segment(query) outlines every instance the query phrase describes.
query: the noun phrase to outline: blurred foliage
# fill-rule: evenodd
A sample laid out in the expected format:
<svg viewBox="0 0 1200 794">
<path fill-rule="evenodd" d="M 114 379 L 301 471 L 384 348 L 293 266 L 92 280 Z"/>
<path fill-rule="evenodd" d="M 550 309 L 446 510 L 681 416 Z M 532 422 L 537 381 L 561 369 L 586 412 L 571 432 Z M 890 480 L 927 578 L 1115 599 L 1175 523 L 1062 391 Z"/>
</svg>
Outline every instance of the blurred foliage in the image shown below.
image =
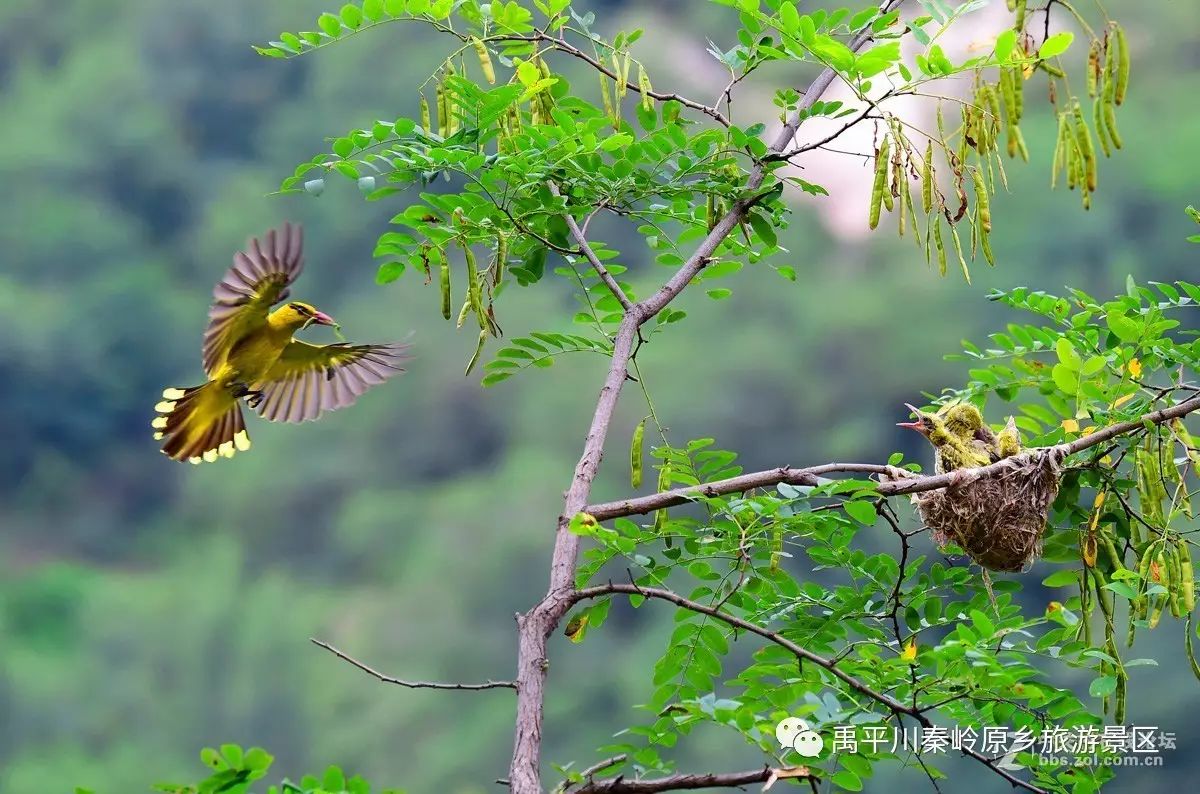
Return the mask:
<svg viewBox="0 0 1200 794">
<path fill-rule="evenodd" d="M 263 195 L 346 119 L 371 121 L 415 112 L 407 87 L 439 67 L 441 48 L 417 31 L 400 27 L 356 37 L 315 58 L 282 63 L 258 57 L 247 46 L 326 11 L 327 3 L 68 0 L 51 10 L 32 0 L 9 0 L 0 9 L 0 167 L 7 199 L 0 230 L 0 408 L 6 434 L 0 464 L 0 790 L 22 794 L 93 784 L 100 791 L 142 791 L 150 780 L 193 778 L 192 748 L 232 740 L 270 747 L 286 772 L 339 763 L 415 791 L 481 792 L 506 764 L 512 705 L 505 692 L 471 695 L 386 690 L 307 644 L 318 635 L 397 675 L 470 679 L 507 676 L 512 658 L 511 615 L 541 594 L 549 536 L 586 417 L 574 394 L 599 382 L 600 358 L 579 357 L 481 396 L 476 379 L 460 376 L 475 340 L 446 333 L 431 296 L 373 285 L 375 238 L 392 214 L 339 187 L 320 198 Z M 997 269 L 975 271 L 975 288 L 934 278 L 889 239 L 837 244 L 803 211 L 779 238 L 805 277 L 793 286 L 765 270 L 747 276 L 719 312 L 694 312 L 687 337 L 655 339 L 642 356 L 659 408 L 682 438 L 712 433 L 754 467 L 844 458 L 881 459 L 894 448 L 921 449 L 891 429 L 902 400 L 960 379 L 960 368 L 937 357 L 1010 321 L 1009 310 L 982 302 L 983 289 L 1068 283 L 1102 296 L 1121 290 L 1127 274 L 1169 282 L 1188 276 L 1193 255 L 1178 244 L 1192 223 L 1176 209 L 1196 196 L 1188 142 L 1200 138 L 1200 114 L 1177 100 L 1197 90 L 1193 6 L 1115 3 L 1110 11 L 1126 21 L 1139 72 L 1120 126 L 1128 153 L 1106 164 L 1090 213 L 1044 187 L 1045 168 L 1013 170 L 1010 195 L 995 196 Z M 210 290 L 238 243 L 286 217 L 307 224 L 310 268 L 303 286 L 362 339 L 415 331 L 421 354 L 405 381 L 311 427 L 259 427 L 254 453 L 229 466 L 183 471 L 157 455 L 146 424 L 162 385 L 199 378 L 199 340 Z M 577 654 L 564 638 L 553 652 L 564 679 L 547 719 L 574 727 L 547 737 L 547 757 L 577 757 L 606 740 L 652 692 L 641 673 L 657 657 L 670 626 L 614 605 L 605 627 Z M 1130 723 L 1190 725 L 1175 639 L 1149 637 L 1148 652 L 1164 666 L 1129 673 L 1152 681 L 1130 705 Z M 614 4 L 621 28 L 671 20 L 696 40 L 722 37 L 723 9 L 677 2 Z M 1130 789 L 1185 790 L 1196 773 L 1188 755 L 1179 752 L 1165 769 L 1125 771 Z M 661 89 L 690 83 L 687 65 L 704 54 L 675 44 L 648 55 Z M 750 765 L 760 756 L 701 730 L 681 757 Z M 565 285 L 559 292 L 513 293 L 511 316 L 541 317 L 572 304 Z M 1055 118 L 1032 106 L 1025 120 L 1032 158 L 1049 165 Z M 697 373 L 684 350 L 704 350 L 712 401 L 695 401 Z M 624 472 L 614 465 L 598 483 L 597 496 L 624 494 Z M 820 295 L 853 291 L 853 311 Z M 631 430 L 642 412 L 631 408 L 618 419 Z M 1029 604 L 1041 605 L 1052 595 L 1030 587 Z"/>
</svg>

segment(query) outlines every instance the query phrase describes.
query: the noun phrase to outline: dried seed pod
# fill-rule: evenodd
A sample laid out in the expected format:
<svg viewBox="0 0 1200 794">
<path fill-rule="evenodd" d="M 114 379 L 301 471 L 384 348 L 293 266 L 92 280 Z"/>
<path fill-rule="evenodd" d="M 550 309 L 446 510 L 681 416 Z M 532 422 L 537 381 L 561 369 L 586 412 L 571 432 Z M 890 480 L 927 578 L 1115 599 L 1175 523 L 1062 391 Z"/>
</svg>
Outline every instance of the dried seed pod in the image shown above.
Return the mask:
<svg viewBox="0 0 1200 794">
<path fill-rule="evenodd" d="M 451 292 L 450 269 L 449 262 L 443 249 L 437 248 L 435 249 L 439 264 L 439 285 L 441 296 L 442 315 L 446 320 L 450 320 L 452 315 L 451 300 Z"/>
<path fill-rule="evenodd" d="M 471 41 L 479 61 L 481 69 L 486 80 L 490 85 L 494 85 L 496 81 L 495 70 L 488 49 L 482 40 L 475 36 L 471 36 Z"/>
<path fill-rule="evenodd" d="M 631 472 L 630 482 L 633 489 L 639 489 L 642 483 L 644 435 L 647 418 L 643 417 L 635 428 L 632 436 L 630 456 Z"/>
<path fill-rule="evenodd" d="M 484 348 L 488 333 L 486 329 L 481 329 L 478 338 L 476 347 L 472 356 L 467 365 L 464 376 L 468 376 L 472 372 L 478 361 Z"/>
<path fill-rule="evenodd" d="M 1114 24 L 1114 37 L 1110 43 L 1115 43 L 1117 51 L 1116 55 L 1117 67 L 1113 98 L 1116 105 L 1123 104 L 1126 94 L 1130 70 L 1130 55 L 1124 30 L 1118 25 Z"/>
<path fill-rule="evenodd" d="M 1098 80 L 1100 72 L 1100 61 L 1101 43 L 1099 39 L 1093 39 L 1090 46 L 1088 56 L 1086 78 L 1087 91 L 1089 97 L 1096 97 Z"/>
</svg>

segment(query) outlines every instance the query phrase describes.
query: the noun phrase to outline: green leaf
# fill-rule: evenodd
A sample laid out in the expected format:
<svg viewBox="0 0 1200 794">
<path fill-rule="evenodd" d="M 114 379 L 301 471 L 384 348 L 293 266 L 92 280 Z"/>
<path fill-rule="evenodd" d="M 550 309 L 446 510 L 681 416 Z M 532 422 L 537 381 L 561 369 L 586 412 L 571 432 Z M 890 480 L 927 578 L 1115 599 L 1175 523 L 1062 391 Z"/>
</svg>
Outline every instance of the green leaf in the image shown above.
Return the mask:
<svg viewBox="0 0 1200 794">
<path fill-rule="evenodd" d="M 713 289 L 707 290 L 706 294 L 714 300 L 721 300 L 727 298 L 732 294 L 732 290 L 725 288 L 715 288 Z"/>
<path fill-rule="evenodd" d="M 405 263 L 396 261 L 382 263 L 379 268 L 376 275 L 376 283 L 381 285 L 393 282 L 399 278 L 405 271 L 406 267 Z"/>
<path fill-rule="evenodd" d="M 994 54 L 996 59 L 1001 62 L 1007 62 L 1010 60 L 1014 46 L 1016 42 L 1016 32 L 1011 27 L 1003 31 L 997 38 L 994 50 Z"/>
<path fill-rule="evenodd" d="M 1059 569 L 1042 580 L 1042 585 L 1048 587 L 1057 587 L 1076 586 L 1079 581 L 1078 575 L 1076 571 L 1071 569 Z"/>
<path fill-rule="evenodd" d="M 1043 60 L 1055 57 L 1066 51 L 1072 42 L 1074 37 L 1073 33 L 1065 31 L 1050 36 L 1043 43 L 1039 50 L 1038 57 Z"/>
<path fill-rule="evenodd" d="M 1093 697 L 1101 697 L 1112 694 L 1116 688 L 1117 680 L 1115 676 L 1105 675 L 1094 679 L 1089 686 L 1089 694 Z"/>
<path fill-rule="evenodd" d="M 844 769 L 834 774 L 831 779 L 833 784 L 839 788 L 854 792 L 861 791 L 863 787 L 861 779 L 853 772 Z"/>
<path fill-rule="evenodd" d="M 860 523 L 866 526 L 870 526 L 874 525 L 878 517 L 875 507 L 872 503 L 865 501 L 851 501 L 844 503 L 843 506 L 847 514 Z"/>
<path fill-rule="evenodd" d="M 320 15 L 317 21 L 320 28 L 328 35 L 333 38 L 341 37 L 343 29 L 341 20 L 333 14 L 327 12 Z"/>
<path fill-rule="evenodd" d="M 1121 311 L 1109 310 L 1106 315 L 1106 321 L 1109 328 L 1117 338 L 1126 343 L 1138 341 L 1142 334 L 1142 324 L 1126 316 Z"/>
</svg>

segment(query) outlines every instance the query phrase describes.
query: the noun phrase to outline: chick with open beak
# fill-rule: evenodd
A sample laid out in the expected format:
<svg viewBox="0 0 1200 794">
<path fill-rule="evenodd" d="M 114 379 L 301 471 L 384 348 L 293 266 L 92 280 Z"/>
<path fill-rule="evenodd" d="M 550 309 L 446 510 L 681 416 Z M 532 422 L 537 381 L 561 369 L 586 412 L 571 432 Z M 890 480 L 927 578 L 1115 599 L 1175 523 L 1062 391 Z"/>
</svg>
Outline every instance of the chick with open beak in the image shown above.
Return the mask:
<svg viewBox="0 0 1200 794">
<path fill-rule="evenodd" d="M 926 413 L 907 403 L 906 407 L 917 417 L 915 421 L 896 423 L 901 427 L 909 428 L 923 435 L 935 449 L 935 470 L 938 474 L 956 470 L 987 465 L 997 459 L 988 444 L 975 436 L 983 425 L 981 414 L 971 405 L 970 411 L 960 410 L 961 405 L 952 407 L 944 418 L 940 413 Z"/>
</svg>

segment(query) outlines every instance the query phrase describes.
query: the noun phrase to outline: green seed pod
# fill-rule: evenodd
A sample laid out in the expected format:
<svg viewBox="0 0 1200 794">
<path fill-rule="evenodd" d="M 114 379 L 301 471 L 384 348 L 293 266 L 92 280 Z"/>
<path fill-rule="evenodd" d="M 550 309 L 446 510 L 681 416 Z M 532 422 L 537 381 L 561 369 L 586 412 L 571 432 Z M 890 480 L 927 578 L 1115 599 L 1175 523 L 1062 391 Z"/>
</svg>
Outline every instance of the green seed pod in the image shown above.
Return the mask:
<svg viewBox="0 0 1200 794">
<path fill-rule="evenodd" d="M 488 325 L 486 314 L 482 299 L 481 279 L 477 267 L 476 258 L 470 245 L 463 241 L 461 245 L 463 250 L 467 268 L 468 284 L 468 298 L 475 312 L 480 329 L 486 329 Z"/>
<path fill-rule="evenodd" d="M 484 348 L 488 333 L 486 329 L 482 329 L 479 334 L 476 347 L 472 356 L 467 366 L 463 376 L 467 376 L 472 372 L 478 361 Z"/>
<path fill-rule="evenodd" d="M 456 324 L 456 328 L 461 328 L 465 322 L 472 309 L 472 303 L 469 296 L 464 301 L 457 316 Z"/>
<path fill-rule="evenodd" d="M 1185 644 L 1186 654 L 1192 671 L 1195 677 L 1200 681 L 1200 663 L 1198 663 L 1192 645 L 1192 618 L 1191 613 L 1188 614 L 1185 629 Z"/>
<path fill-rule="evenodd" d="M 870 199 L 869 228 L 873 230 L 878 227 L 881 205 L 887 192 L 886 187 L 887 174 L 888 170 L 889 138 L 885 135 L 876 156 L 874 180 Z"/>
<path fill-rule="evenodd" d="M 631 472 L 630 482 L 633 489 L 638 489 L 642 486 L 643 463 L 644 435 L 647 418 L 644 417 L 635 428 L 632 436 L 630 456 Z"/>
<path fill-rule="evenodd" d="M 1079 101 L 1075 100 L 1072 106 L 1075 124 L 1075 128 L 1079 149 L 1083 157 L 1086 177 L 1086 191 L 1095 192 L 1097 184 L 1096 158 L 1090 131 L 1085 121 Z"/>
<path fill-rule="evenodd" d="M 613 101 L 609 93 L 609 78 L 602 72 L 598 72 L 600 84 L 600 91 L 605 114 L 612 122 L 614 129 L 619 128 L 620 118 L 614 110 Z"/>
<path fill-rule="evenodd" d="M 653 110 L 653 101 L 650 95 L 652 88 L 650 80 L 643 66 L 639 62 L 638 69 L 638 83 L 641 96 L 641 103 L 644 110 L 649 111 Z"/>
<path fill-rule="evenodd" d="M 922 206 L 923 212 L 927 214 L 931 211 L 933 204 L 933 185 L 934 179 L 933 156 L 932 141 L 928 141 L 925 153 L 922 175 Z"/>
<path fill-rule="evenodd" d="M 933 232 L 932 236 L 938 256 L 939 275 L 944 277 L 947 273 L 948 267 L 946 250 L 943 242 L 941 230 L 941 219 L 936 214 L 932 222 L 933 226 Z"/>
<path fill-rule="evenodd" d="M 1019 33 L 1024 30 L 1027 8 L 1027 0 L 1016 0 L 1016 6 L 1015 13 L 1016 15 L 1014 29 Z"/>
<path fill-rule="evenodd" d="M 1111 139 L 1113 147 L 1119 150 L 1122 148 L 1122 140 L 1116 125 L 1114 105 L 1113 101 L 1104 100 L 1102 109 L 1104 122 L 1106 130 Z"/>
<path fill-rule="evenodd" d="M 1096 134 L 1101 148 L 1106 158 L 1111 156 L 1111 153 L 1107 128 L 1103 114 L 1104 101 L 1098 98 L 1093 104 L 1093 124 L 1096 129 Z"/>
<path fill-rule="evenodd" d="M 1101 77 L 1102 85 L 1102 96 L 1110 102 L 1114 101 L 1116 81 L 1118 69 L 1117 62 L 1117 46 L 1114 34 L 1110 31 L 1105 35 L 1104 60 Z"/>
<path fill-rule="evenodd" d="M 960 263 L 960 267 L 967 283 L 971 283 L 970 273 L 964 255 L 960 239 L 955 225 L 951 224 L 950 228 L 954 247 Z"/>
<path fill-rule="evenodd" d="M 491 85 L 495 84 L 496 78 L 493 64 L 488 49 L 482 40 L 475 36 L 471 36 L 471 42 L 477 55 L 485 80 Z"/>
<path fill-rule="evenodd" d="M 1184 613 L 1183 607 L 1182 584 L 1180 577 L 1180 569 L 1177 544 L 1168 543 L 1163 558 L 1163 563 L 1168 591 L 1168 601 L 1170 612 L 1173 617 L 1180 618 Z"/>
<path fill-rule="evenodd" d="M 491 282 L 493 287 L 499 286 L 502 282 L 506 272 L 507 252 L 507 237 L 502 233 L 497 234 L 495 257 L 491 271 Z"/>
<path fill-rule="evenodd" d="M 451 300 L 451 292 L 450 269 L 449 262 L 442 248 L 435 249 L 439 264 L 439 286 L 441 294 L 441 299 L 442 315 L 446 320 L 450 320 L 452 315 Z"/>
<path fill-rule="evenodd" d="M 980 247 L 986 262 L 993 267 L 995 266 L 995 261 L 992 249 L 990 243 L 990 232 L 984 229 L 980 235 Z"/>
<path fill-rule="evenodd" d="M 430 132 L 431 120 L 430 106 L 427 99 L 421 92 L 419 105 L 420 109 L 420 122 L 423 130 Z"/>
<path fill-rule="evenodd" d="M 908 200 L 909 194 L 907 187 L 907 180 L 901 176 L 904 182 L 903 186 L 900 186 L 900 182 L 896 183 L 899 188 L 897 199 L 898 203 L 898 233 L 899 237 L 903 238 L 907 220 L 907 212 L 906 201 Z"/>
<path fill-rule="evenodd" d="M 1189 614 L 1194 611 L 1196 603 L 1196 588 L 1193 564 L 1187 539 L 1180 538 L 1178 547 L 1179 565 L 1179 574 L 1184 611 Z"/>
<path fill-rule="evenodd" d="M 1113 99 L 1116 105 L 1123 104 L 1126 94 L 1129 79 L 1130 67 L 1130 55 L 1124 30 L 1118 25 L 1114 25 L 1115 41 L 1117 51 L 1116 55 L 1117 63 L 1117 68 Z"/>
<path fill-rule="evenodd" d="M 971 169 L 974 186 L 977 206 L 979 211 L 979 222 L 984 232 L 990 233 L 992 228 L 989 197 L 987 187 L 981 172 L 977 169 Z"/>
<path fill-rule="evenodd" d="M 439 80 L 436 86 L 437 124 L 437 134 L 441 137 L 445 138 L 449 135 L 447 113 L 447 104 L 444 85 Z"/>
</svg>

